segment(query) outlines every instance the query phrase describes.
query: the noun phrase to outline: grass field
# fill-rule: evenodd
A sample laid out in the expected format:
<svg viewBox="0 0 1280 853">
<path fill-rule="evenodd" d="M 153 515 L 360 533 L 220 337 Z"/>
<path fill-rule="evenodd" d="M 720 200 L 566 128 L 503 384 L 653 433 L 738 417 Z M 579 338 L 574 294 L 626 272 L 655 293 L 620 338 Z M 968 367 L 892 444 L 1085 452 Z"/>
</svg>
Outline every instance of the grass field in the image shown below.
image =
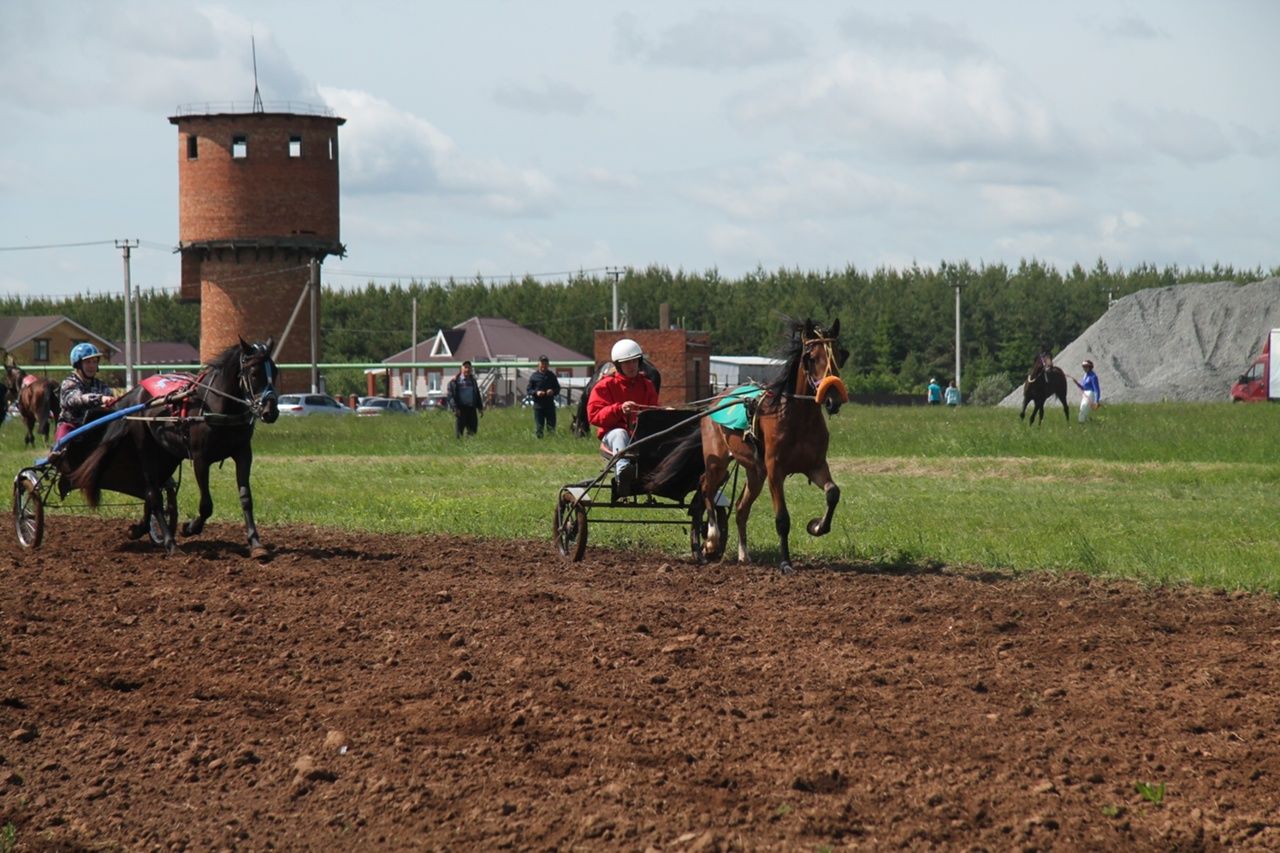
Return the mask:
<svg viewBox="0 0 1280 853">
<path fill-rule="evenodd" d="M 832 420 L 832 468 L 843 493 L 831 535 L 815 540 L 802 531 L 802 522 L 821 513 L 822 495 L 797 477 L 789 481 L 793 557 L 802 563 L 825 559 L 911 566 L 956 565 L 1010 572 L 1046 570 L 1280 592 L 1280 408 L 1268 405 L 1107 405 L 1090 424 L 1068 423 L 1051 411 L 1043 427 L 1027 428 L 1010 409 L 847 407 Z M 544 539 L 552 555 L 549 532 L 558 486 L 598 474 L 601 464 L 595 440 L 568 437 L 566 409 L 561 434 L 537 442 L 528 410 L 492 410 L 481 420 L 479 436 L 457 441 L 448 414 L 434 412 L 402 418 L 283 419 L 257 428 L 254 481 L 257 516 L 269 543 L 271 525 L 298 523 L 390 533 L 446 533 L 489 538 Z M 685 554 L 688 538 L 679 526 L 593 524 L 589 547 L 637 547 Z M 755 559 L 773 563 L 778 555 L 767 493 L 752 514 L 750 536 Z M 240 521 L 232 465 L 213 472 L 215 521 Z M 8 420 L 0 432 L 0 461 L 14 474 L 35 456 L 22 445 L 20 424 Z M 184 518 L 194 513 L 197 495 L 187 467 L 180 499 Z M 105 512 L 134 513 L 133 507 L 108 507 Z"/>
</svg>

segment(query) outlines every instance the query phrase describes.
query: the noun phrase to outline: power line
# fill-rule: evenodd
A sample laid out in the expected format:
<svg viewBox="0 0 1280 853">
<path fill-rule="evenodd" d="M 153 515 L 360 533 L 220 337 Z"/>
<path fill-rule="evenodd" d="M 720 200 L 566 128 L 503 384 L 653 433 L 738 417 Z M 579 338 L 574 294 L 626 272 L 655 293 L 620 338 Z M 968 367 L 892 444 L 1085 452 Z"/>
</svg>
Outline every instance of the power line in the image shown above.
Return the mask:
<svg viewBox="0 0 1280 853">
<path fill-rule="evenodd" d="M 49 244 L 0 247 L 0 251 L 17 251 L 71 248 L 91 246 L 106 245 L 114 246 L 115 239 L 105 240 L 63 243 L 57 244 Z"/>
<path fill-rule="evenodd" d="M 486 281 L 514 281 L 526 278 L 538 278 L 572 276 L 607 271 L 608 267 L 582 268 L 574 270 L 543 272 L 533 272 L 486 275 L 473 274 L 469 275 L 430 275 L 418 273 L 407 274 L 363 271 L 340 269 L 327 265 L 324 269 L 326 276 L 342 276 L 378 279 L 393 279 L 421 281 L 442 281 L 446 280 L 463 281 L 481 280 Z"/>
</svg>

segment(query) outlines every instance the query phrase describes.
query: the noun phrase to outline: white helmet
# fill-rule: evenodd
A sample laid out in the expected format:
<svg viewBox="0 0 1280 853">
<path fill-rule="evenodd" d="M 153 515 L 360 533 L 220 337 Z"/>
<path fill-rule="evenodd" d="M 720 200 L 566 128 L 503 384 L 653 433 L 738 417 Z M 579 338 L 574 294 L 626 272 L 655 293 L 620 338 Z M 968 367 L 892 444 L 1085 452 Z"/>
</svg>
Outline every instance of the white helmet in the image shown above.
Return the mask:
<svg viewBox="0 0 1280 853">
<path fill-rule="evenodd" d="M 611 360 L 614 362 L 623 362 L 641 358 L 643 357 L 643 352 L 639 344 L 633 340 L 628 338 L 624 338 L 617 341 L 613 346 L 611 352 Z"/>
</svg>

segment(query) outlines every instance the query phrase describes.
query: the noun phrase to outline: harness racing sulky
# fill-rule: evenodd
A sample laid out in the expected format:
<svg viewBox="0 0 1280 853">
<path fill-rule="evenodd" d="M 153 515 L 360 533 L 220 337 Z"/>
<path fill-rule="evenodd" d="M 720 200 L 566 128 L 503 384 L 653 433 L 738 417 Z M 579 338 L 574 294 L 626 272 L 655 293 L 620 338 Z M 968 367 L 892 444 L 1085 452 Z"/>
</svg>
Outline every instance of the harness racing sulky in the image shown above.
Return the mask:
<svg viewBox="0 0 1280 853">
<path fill-rule="evenodd" d="M 733 507 L 738 535 L 738 562 L 750 562 L 746 530 L 751 507 L 767 481 L 772 499 L 780 553 L 779 568 L 784 574 L 792 571 L 789 544 L 790 522 L 783 487 L 789 474 L 803 474 L 826 495 L 824 516 L 810 520 L 805 529 L 814 537 L 828 533 L 840 493 L 831 476 L 826 457 L 830 434 L 823 413 L 835 414 L 850 397 L 838 371 L 848 354 L 839 346 L 839 320 L 826 329 L 811 320 L 791 322 L 784 365 L 774 381 L 764 386 L 752 384 L 737 387 L 683 409 L 651 408 L 638 413 L 630 445 L 606 458 L 604 469 L 591 479 L 568 484 L 560 488 L 552 530 L 557 551 L 568 560 L 582 560 L 586 550 L 589 523 L 658 523 L 688 525 L 692 555 L 697 562 L 721 559 L 726 548 L 729 510 Z M 636 516 L 638 510 L 679 510 L 688 518 L 655 519 Z M 619 488 L 618 465 L 624 460 L 634 467 L 633 485 Z M 745 473 L 745 487 L 737 497 L 737 471 Z M 727 496 L 724 488 L 733 474 L 733 484 Z"/>
<path fill-rule="evenodd" d="M 233 458 L 251 557 L 267 556 L 254 523 L 250 475 L 252 460 L 251 440 L 256 420 L 272 423 L 278 415 L 274 385 L 276 368 L 271 356 L 273 342 L 248 344 L 242 340 L 217 356 L 202 374 L 163 374 L 146 378 L 109 408 L 91 412 L 86 423 L 63 436 L 47 455 L 17 473 L 13 486 L 13 511 L 18 542 L 31 549 L 43 542 L 45 506 L 60 508 L 70 491 L 79 489 L 89 507 L 99 507 L 102 491 L 117 492 L 143 501 L 143 518 L 127 530 L 133 540 L 146 535 L 171 554 L 176 548 L 178 472 L 182 462 L 189 458 L 200 492 L 199 515 L 183 526 L 184 536 L 199 535 L 213 508 L 207 482 L 211 464 Z"/>
</svg>

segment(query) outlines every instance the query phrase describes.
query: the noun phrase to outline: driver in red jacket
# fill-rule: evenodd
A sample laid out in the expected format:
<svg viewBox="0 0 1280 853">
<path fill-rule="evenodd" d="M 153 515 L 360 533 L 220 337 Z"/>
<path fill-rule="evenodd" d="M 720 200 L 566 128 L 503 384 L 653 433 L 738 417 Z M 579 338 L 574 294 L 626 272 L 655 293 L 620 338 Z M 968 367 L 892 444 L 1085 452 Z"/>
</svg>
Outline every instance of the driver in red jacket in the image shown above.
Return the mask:
<svg viewBox="0 0 1280 853">
<path fill-rule="evenodd" d="M 599 380 L 592 388 L 587 405 L 588 422 L 598 428 L 598 436 L 602 441 L 602 450 L 611 456 L 629 445 L 639 410 L 658 406 L 658 395 L 651 381 L 639 371 L 643 353 L 639 344 L 632 339 L 624 338 L 616 342 L 611 351 L 611 358 L 616 368 L 615 372 Z M 616 480 L 618 497 L 629 496 L 635 472 L 629 459 L 619 458 L 616 464 Z"/>
</svg>

